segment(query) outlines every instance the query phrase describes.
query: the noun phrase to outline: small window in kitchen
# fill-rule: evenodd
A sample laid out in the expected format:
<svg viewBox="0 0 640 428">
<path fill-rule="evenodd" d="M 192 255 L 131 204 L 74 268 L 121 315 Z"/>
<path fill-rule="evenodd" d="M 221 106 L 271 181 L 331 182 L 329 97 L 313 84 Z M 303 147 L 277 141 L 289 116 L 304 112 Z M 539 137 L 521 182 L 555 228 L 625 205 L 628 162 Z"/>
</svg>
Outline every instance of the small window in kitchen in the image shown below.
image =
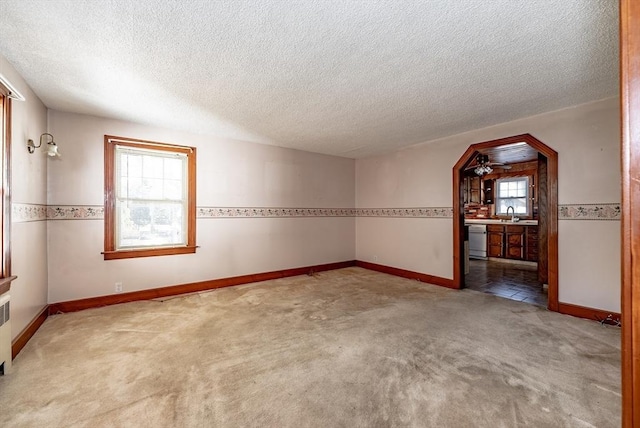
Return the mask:
<svg viewBox="0 0 640 428">
<path fill-rule="evenodd" d="M 496 215 L 507 215 L 507 211 L 509 207 L 513 207 L 514 213 L 525 216 L 529 215 L 528 203 L 529 193 L 529 177 L 517 177 L 513 178 L 499 179 L 496 182 Z M 510 209 L 508 214 L 512 214 Z"/>
</svg>

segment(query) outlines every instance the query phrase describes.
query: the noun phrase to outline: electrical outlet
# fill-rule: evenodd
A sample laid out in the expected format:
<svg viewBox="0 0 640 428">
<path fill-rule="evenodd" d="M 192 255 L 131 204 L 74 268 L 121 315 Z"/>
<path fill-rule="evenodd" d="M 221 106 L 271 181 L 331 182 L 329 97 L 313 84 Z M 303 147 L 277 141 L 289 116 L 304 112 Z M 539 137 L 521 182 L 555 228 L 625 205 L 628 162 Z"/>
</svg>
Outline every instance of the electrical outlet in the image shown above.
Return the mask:
<svg viewBox="0 0 640 428">
<path fill-rule="evenodd" d="M 115 285 L 115 292 L 117 293 L 121 293 L 123 291 L 123 287 L 122 282 L 116 282 Z"/>
<path fill-rule="evenodd" d="M 378 261 L 378 256 L 376 255 L 373 256 L 373 261 L 376 262 Z"/>
</svg>

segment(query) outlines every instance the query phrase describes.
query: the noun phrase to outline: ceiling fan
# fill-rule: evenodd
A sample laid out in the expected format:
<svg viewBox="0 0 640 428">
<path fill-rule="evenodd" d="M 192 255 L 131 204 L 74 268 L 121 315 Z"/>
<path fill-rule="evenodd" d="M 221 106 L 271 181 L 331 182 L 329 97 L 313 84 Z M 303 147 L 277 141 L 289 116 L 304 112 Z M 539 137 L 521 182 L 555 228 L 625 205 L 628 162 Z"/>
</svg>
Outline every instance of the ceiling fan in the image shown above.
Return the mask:
<svg viewBox="0 0 640 428">
<path fill-rule="evenodd" d="M 476 174 L 480 176 L 491 173 L 493 170 L 492 166 L 497 166 L 503 169 L 511 169 L 511 166 L 507 165 L 503 163 L 495 162 L 491 162 L 488 155 L 484 154 L 478 154 L 475 159 L 475 163 L 466 168 L 465 167 L 465 171 L 473 169 Z"/>
</svg>

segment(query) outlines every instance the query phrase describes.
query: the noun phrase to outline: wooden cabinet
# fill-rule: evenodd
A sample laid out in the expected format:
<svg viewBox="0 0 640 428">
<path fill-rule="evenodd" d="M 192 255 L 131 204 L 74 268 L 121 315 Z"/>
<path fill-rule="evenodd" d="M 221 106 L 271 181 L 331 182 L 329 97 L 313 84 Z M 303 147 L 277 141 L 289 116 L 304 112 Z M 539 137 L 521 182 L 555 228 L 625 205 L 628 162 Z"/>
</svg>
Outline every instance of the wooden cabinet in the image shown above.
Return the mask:
<svg viewBox="0 0 640 428">
<path fill-rule="evenodd" d="M 500 225 L 487 225 L 487 257 L 493 257 L 504 258 L 504 226 Z"/>
<path fill-rule="evenodd" d="M 467 176 L 463 178 L 463 200 L 464 204 L 481 204 L 490 205 L 494 203 L 494 188 L 495 180 L 491 179 L 484 180 L 478 176 Z"/>
<path fill-rule="evenodd" d="M 463 198 L 465 204 L 480 204 L 482 200 L 481 196 L 482 192 L 481 187 L 481 181 L 480 177 L 476 176 L 468 176 L 464 177 L 463 184 Z"/>
<path fill-rule="evenodd" d="M 488 179 L 483 181 L 483 203 L 489 205 L 493 204 L 494 202 L 494 193 L 495 195 L 494 189 L 495 181 L 491 179 Z"/>
<path fill-rule="evenodd" d="M 506 241 L 505 258 L 520 260 L 524 260 L 525 226 L 517 226 L 509 225 L 505 227 L 505 235 Z"/>
<path fill-rule="evenodd" d="M 470 187 L 469 202 L 473 204 L 480 204 L 482 200 L 481 197 L 481 181 L 480 177 L 470 177 Z"/>
<path fill-rule="evenodd" d="M 538 249 L 537 226 L 503 225 L 487 225 L 487 253 L 488 257 L 508 258 L 509 259 L 534 261 L 538 261 Z"/>
</svg>

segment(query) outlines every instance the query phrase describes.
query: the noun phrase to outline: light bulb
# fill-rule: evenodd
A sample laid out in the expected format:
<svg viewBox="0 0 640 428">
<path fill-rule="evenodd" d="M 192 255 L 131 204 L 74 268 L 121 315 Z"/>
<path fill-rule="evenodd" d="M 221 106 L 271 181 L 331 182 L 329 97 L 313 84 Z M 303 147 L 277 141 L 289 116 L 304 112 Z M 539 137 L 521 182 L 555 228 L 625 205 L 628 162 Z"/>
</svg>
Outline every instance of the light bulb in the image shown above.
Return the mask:
<svg viewBox="0 0 640 428">
<path fill-rule="evenodd" d="M 52 157 L 58 157 L 62 155 L 58 152 L 58 146 L 54 144 L 48 144 L 47 152 L 47 156 Z"/>
</svg>

